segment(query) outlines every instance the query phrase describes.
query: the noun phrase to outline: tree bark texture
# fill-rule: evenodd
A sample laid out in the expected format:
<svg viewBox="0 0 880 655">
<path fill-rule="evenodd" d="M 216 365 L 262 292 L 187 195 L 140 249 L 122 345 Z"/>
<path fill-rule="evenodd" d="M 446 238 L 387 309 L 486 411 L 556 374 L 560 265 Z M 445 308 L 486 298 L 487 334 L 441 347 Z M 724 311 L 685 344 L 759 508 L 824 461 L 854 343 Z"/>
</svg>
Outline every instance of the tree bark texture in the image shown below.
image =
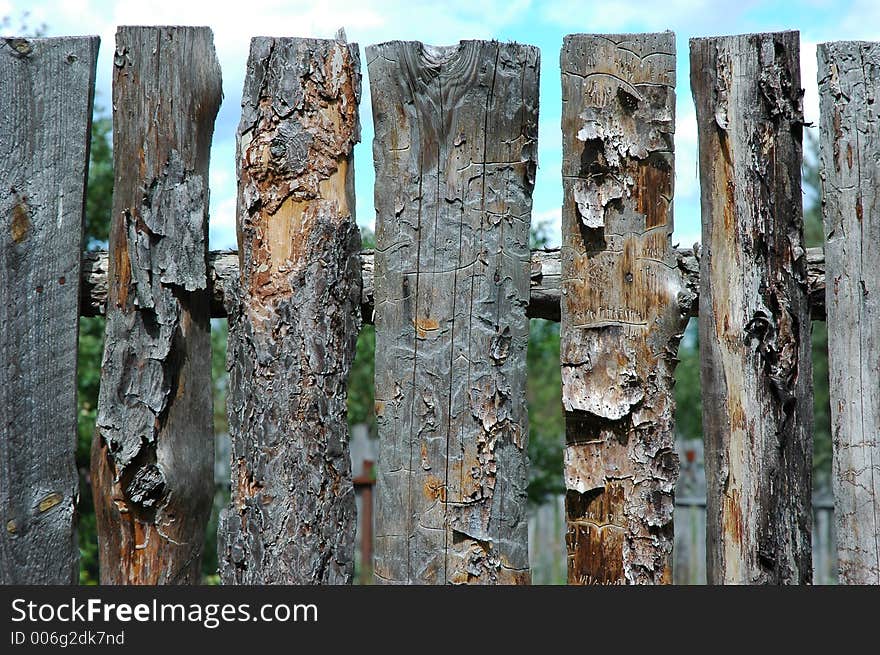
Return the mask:
<svg viewBox="0 0 880 655">
<path fill-rule="evenodd" d="M 102 584 L 177 584 L 198 582 L 205 530 L 213 497 L 213 437 L 211 384 L 210 305 L 206 275 L 209 153 L 215 118 L 222 96 L 220 71 L 209 28 L 173 27 L 122 27 L 117 30 L 113 90 L 114 187 L 111 232 L 106 334 L 91 471 L 97 522 Z"/>
<path fill-rule="evenodd" d="M 880 128 L 874 102 L 880 87 L 880 43 L 838 42 L 818 46 L 821 117 L 821 176 L 828 273 L 827 298 L 831 410 L 834 460 L 832 482 L 834 495 L 840 582 L 850 584 L 880 584 L 880 437 L 877 430 L 880 425 L 880 304 L 880 271 L 877 264 L 880 223 L 880 170 L 877 165 L 877 154 L 880 149 Z"/>
<path fill-rule="evenodd" d="M 800 175 L 801 161 L 802 116 L 798 32 L 691 39 L 691 79 L 698 120 L 702 215 L 702 237 L 700 315 L 701 376 L 707 488 L 707 549 L 709 582 L 757 584 L 810 583 L 812 574 L 811 543 L 812 382 L 806 252 L 804 248 Z"/>
<path fill-rule="evenodd" d="M 360 238 L 354 215 L 353 147 L 359 139 L 360 64 L 357 45 L 334 40 L 255 38 L 251 43 L 238 135 L 240 291 L 230 314 L 228 364 L 230 383 L 228 414 L 232 444 L 232 498 L 222 520 L 219 534 L 222 581 L 227 584 L 348 584 L 352 581 L 355 531 L 355 499 L 348 446 L 347 385 L 360 325 Z"/>
<path fill-rule="evenodd" d="M 377 246 L 375 256 L 376 398 L 379 445 L 374 573 L 382 583 L 463 584 L 525 583 L 529 582 L 526 507 L 528 425 L 525 398 L 530 273 L 528 236 L 536 162 L 539 52 L 532 46 L 470 40 L 444 49 L 415 42 L 391 42 L 367 48 L 376 135 L 373 146 L 376 174 Z"/>
<path fill-rule="evenodd" d="M 44 39 L 0 38 L 0 242 L 0 513 L 0 584 L 70 584 L 77 581 L 79 556 L 75 518 L 79 492 L 75 455 L 77 439 L 76 395 L 78 312 L 85 191 L 96 61 L 99 43 L 98 37 Z"/>
<path fill-rule="evenodd" d="M 671 582 L 674 488 L 678 473 L 673 426 L 675 357 L 694 295 L 678 267 L 671 241 L 673 227 L 675 42 L 672 32 L 655 34 L 566 36 L 561 55 L 563 115 L 563 214 L 561 330 L 561 365 L 566 432 L 564 457 L 569 584 L 654 584 Z"/>
</svg>

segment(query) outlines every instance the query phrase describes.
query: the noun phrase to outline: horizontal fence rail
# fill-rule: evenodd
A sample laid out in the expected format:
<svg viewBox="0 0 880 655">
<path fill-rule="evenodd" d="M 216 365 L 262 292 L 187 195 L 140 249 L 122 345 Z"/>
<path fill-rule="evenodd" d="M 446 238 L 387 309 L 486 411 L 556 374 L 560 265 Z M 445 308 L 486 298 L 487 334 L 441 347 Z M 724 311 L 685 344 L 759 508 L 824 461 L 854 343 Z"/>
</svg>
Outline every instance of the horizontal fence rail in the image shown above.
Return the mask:
<svg viewBox="0 0 880 655">
<path fill-rule="evenodd" d="M 532 250 L 530 254 L 530 293 L 526 310 L 528 318 L 539 318 L 558 322 L 560 318 L 561 278 L 561 249 L 549 248 Z M 80 309 L 81 316 L 103 316 L 106 310 L 108 253 L 101 250 L 83 252 Z M 211 313 L 213 318 L 227 317 L 227 302 L 232 302 L 234 293 L 229 291 L 230 283 L 239 276 L 239 256 L 236 250 L 216 250 L 208 253 L 208 273 L 211 296 Z M 808 290 L 812 320 L 825 321 L 825 256 L 822 247 L 806 248 Z M 674 249 L 676 266 L 686 279 L 685 285 L 696 292 L 697 296 L 689 300 L 687 307 L 690 317 L 698 316 L 700 283 L 699 266 L 700 247 Z M 365 323 L 373 323 L 374 295 L 374 250 L 362 250 L 359 256 L 363 283 L 361 299 L 362 315 Z"/>
<path fill-rule="evenodd" d="M 528 550 L 526 364 L 530 317 L 560 322 L 563 407 L 566 565 L 571 584 L 651 584 L 672 582 L 674 507 L 680 467 L 675 448 L 673 387 L 679 340 L 690 317 L 700 324 L 706 506 L 706 577 L 713 583 L 806 584 L 812 580 L 812 422 L 811 319 L 828 322 L 836 546 L 841 582 L 880 583 L 878 411 L 877 241 L 878 44 L 843 42 L 819 46 L 820 129 L 825 247 L 805 249 L 800 175 L 803 122 L 798 33 L 784 32 L 690 40 L 691 85 L 698 123 L 703 242 L 689 249 L 673 247 L 675 35 L 568 35 L 561 50 L 563 185 L 561 249 L 528 250 L 537 154 L 540 52 L 532 46 L 473 40 L 442 48 L 398 40 L 366 48 L 374 125 L 376 251 L 362 251 L 355 214 L 353 151 L 359 139 L 360 49 L 344 39 L 253 38 L 237 139 L 239 250 L 208 252 L 208 162 L 222 79 L 208 27 L 119 27 L 113 65 L 114 191 L 108 251 L 82 252 L 84 193 L 98 38 L 5 39 L 0 42 L 0 150 L 0 565 L 2 583 L 73 583 L 77 575 L 76 367 L 77 316 L 106 316 L 104 354 L 89 481 L 95 503 L 102 583 L 198 584 L 213 489 L 210 318 L 229 319 L 230 498 L 218 528 L 219 577 L 226 584 L 353 582 L 356 509 L 352 477 L 346 407 L 349 377 L 362 324 L 375 327 L 377 456 L 372 574 L 379 583 L 529 584 Z"/>
</svg>

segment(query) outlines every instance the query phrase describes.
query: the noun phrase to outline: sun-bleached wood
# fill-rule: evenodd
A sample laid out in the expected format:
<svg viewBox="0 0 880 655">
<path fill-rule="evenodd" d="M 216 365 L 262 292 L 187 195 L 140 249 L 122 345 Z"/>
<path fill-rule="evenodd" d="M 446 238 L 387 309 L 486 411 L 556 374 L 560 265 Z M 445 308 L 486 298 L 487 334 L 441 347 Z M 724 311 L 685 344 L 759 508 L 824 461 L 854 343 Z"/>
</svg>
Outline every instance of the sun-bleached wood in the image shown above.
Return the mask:
<svg viewBox="0 0 880 655">
<path fill-rule="evenodd" d="M 874 102 L 880 92 L 880 43 L 840 42 L 818 45 L 818 70 L 821 116 L 820 173 L 828 281 L 826 292 L 833 455 L 833 486 L 840 583 L 880 585 L 880 386 L 880 304 L 880 271 L 877 247 L 880 240 L 880 175 L 877 158 L 880 147 L 880 124 Z"/>
</svg>

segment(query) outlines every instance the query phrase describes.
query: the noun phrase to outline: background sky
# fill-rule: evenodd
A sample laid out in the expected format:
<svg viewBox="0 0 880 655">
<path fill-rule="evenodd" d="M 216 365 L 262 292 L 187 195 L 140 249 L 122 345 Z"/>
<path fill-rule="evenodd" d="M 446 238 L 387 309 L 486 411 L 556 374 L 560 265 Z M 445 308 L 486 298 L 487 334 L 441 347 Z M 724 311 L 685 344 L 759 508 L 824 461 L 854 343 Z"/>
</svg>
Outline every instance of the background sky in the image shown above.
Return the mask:
<svg viewBox="0 0 880 655">
<path fill-rule="evenodd" d="M 541 51 L 539 166 L 534 194 L 533 223 L 550 222 L 552 241 L 558 245 L 561 199 L 561 102 L 559 56 L 563 36 L 570 33 L 608 33 L 674 30 L 677 44 L 677 80 L 675 241 L 688 246 L 700 240 L 696 121 L 688 76 L 688 38 L 791 29 L 801 31 L 802 83 L 805 89 L 805 120 L 818 123 L 815 44 L 836 40 L 880 40 L 880 0 L 803 0 L 799 1 L 711 0 L 487 0 L 354 0 L 249 0 L 243 4 L 210 0 L 143 0 L 139 2 L 104 0 L 0 0 L 0 16 L 12 16 L 14 21 L 28 10 L 30 26 L 46 23 L 49 36 L 98 34 L 101 38 L 97 77 L 97 103 L 109 109 L 115 32 L 117 25 L 206 25 L 212 28 L 223 75 L 224 100 L 216 121 L 211 162 L 211 249 L 235 247 L 235 136 L 250 38 L 257 35 L 332 38 L 339 27 L 344 27 L 350 42 L 360 43 L 364 84 L 361 104 L 362 142 L 354 149 L 358 223 L 371 228 L 374 224 L 372 142 L 373 132 L 364 46 L 390 40 L 418 40 L 435 45 L 448 45 L 463 39 L 511 40 L 538 46 Z"/>
</svg>

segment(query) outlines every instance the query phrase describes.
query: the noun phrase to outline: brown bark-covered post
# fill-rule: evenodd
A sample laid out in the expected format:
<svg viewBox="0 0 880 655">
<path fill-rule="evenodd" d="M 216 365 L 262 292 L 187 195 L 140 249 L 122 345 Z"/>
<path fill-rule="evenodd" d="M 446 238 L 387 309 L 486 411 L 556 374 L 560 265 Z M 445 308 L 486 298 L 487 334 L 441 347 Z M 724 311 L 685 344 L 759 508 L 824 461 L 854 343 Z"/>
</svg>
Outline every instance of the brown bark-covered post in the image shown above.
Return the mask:
<svg viewBox="0 0 880 655">
<path fill-rule="evenodd" d="M 75 514 L 79 493 L 75 456 L 77 436 L 76 394 L 78 315 L 84 206 L 95 70 L 99 39 L 95 37 L 43 39 L 7 38 L 0 40 L 0 280 L 0 584 L 71 584 L 77 581 L 79 554 L 76 536 Z"/>
<path fill-rule="evenodd" d="M 841 42 L 818 45 L 821 120 L 821 172 L 828 282 L 826 286 L 833 449 L 833 479 L 840 582 L 850 584 L 880 584 L 880 437 L 877 430 L 880 425 L 880 312 L 880 271 L 877 246 L 880 241 L 880 171 L 876 159 L 880 146 L 880 127 L 874 103 L 880 90 L 880 43 Z"/>
<path fill-rule="evenodd" d="M 106 336 L 91 471 L 96 512 L 102 584 L 170 584 L 198 582 L 205 530 L 211 508 L 213 489 L 213 436 L 211 382 L 210 307 L 206 273 L 209 151 L 216 113 L 221 99 L 221 78 L 210 29 L 185 27 L 120 27 L 117 32 L 113 92 L 114 187 L 111 232 Z"/>
<path fill-rule="evenodd" d="M 529 284 L 529 228 L 536 159 L 539 58 L 537 47 L 472 40 L 442 49 L 415 42 L 391 42 L 367 48 L 376 138 L 373 147 L 376 175 L 377 244 L 375 260 L 376 410 L 379 438 L 374 576 L 381 583 L 528 583 L 526 502 L 528 427 L 525 400 Z"/>
<path fill-rule="evenodd" d="M 352 483 L 346 410 L 347 384 L 360 324 L 361 277 L 359 256 L 360 238 L 354 215 L 353 147 L 359 139 L 360 64 L 357 45 L 329 40 L 260 37 L 251 41 L 238 134 L 240 297 L 230 314 L 228 363 L 230 378 L 228 409 L 232 448 L 232 498 L 219 527 L 220 576 L 226 584 L 350 584 L 354 565 L 355 497 Z"/>
<path fill-rule="evenodd" d="M 563 156 L 561 359 L 566 431 L 565 476 L 569 584 L 651 584 L 671 582 L 673 492 L 678 473 L 673 426 L 673 377 L 677 351 L 694 295 L 679 270 L 671 239 L 673 229 L 675 44 L 673 34 L 567 35 L 561 52 Z"/>
<path fill-rule="evenodd" d="M 802 201 L 800 184 L 802 119 L 798 32 L 691 39 L 691 81 L 698 118 L 702 216 L 701 288 L 699 312 L 707 500 L 707 568 L 709 583 L 781 584 L 811 582 L 811 523 L 812 399 L 809 301 L 807 291 L 807 258 L 803 243 Z"/>
</svg>

